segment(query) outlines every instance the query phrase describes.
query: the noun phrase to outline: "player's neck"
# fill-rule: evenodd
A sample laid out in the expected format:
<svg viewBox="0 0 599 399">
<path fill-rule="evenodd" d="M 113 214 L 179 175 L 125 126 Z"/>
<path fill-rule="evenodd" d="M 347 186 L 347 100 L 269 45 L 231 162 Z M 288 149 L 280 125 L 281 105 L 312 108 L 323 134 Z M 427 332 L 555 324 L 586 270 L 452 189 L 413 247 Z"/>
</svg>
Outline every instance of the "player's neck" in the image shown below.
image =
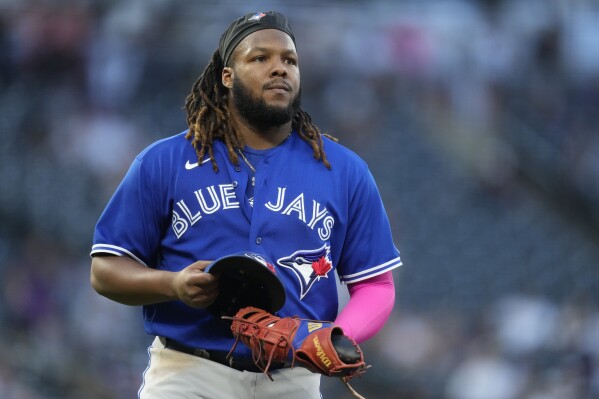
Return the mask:
<svg viewBox="0 0 599 399">
<path fill-rule="evenodd" d="M 245 144 L 250 147 L 259 150 L 276 147 L 289 137 L 292 127 L 292 123 L 291 121 L 282 125 L 263 127 L 253 125 L 239 116 L 233 120 L 237 129 L 245 140 Z"/>
</svg>

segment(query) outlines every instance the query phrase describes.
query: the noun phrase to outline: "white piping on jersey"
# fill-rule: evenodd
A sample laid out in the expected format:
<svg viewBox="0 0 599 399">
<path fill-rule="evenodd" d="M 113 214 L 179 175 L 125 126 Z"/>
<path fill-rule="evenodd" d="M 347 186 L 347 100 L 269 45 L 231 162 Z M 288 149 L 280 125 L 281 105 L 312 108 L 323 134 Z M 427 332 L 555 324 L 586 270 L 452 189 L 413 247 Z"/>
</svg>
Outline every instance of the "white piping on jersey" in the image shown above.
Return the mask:
<svg viewBox="0 0 599 399">
<path fill-rule="evenodd" d="M 401 262 L 399 265 L 395 265 L 395 266 L 389 269 L 382 270 L 370 275 L 364 276 L 359 278 L 348 280 L 340 279 L 340 283 L 344 285 L 351 284 L 365 280 L 381 275 L 394 269 L 400 266 L 402 266 Z"/>
<path fill-rule="evenodd" d="M 397 257 L 393 259 L 378 266 L 373 267 L 367 270 L 362 271 L 354 274 L 340 276 L 344 280 L 348 280 L 365 274 L 369 274 L 368 278 L 372 276 L 369 275 L 374 271 L 384 268 L 388 267 L 389 265 L 393 265 L 393 268 L 401 266 L 402 264 L 400 257 Z M 396 266 L 392 264 L 397 263 Z"/>
<path fill-rule="evenodd" d="M 97 251 L 93 251 L 89 254 L 92 255 L 98 253 L 107 253 L 119 256 L 125 256 L 120 252 L 119 252 L 111 250 L 95 250 Z"/>
<path fill-rule="evenodd" d="M 119 256 L 123 256 L 125 254 L 147 267 L 147 266 L 142 260 L 132 253 L 126 249 L 118 246 L 107 244 L 96 244 L 92 246 L 92 250 L 91 254 L 98 253 L 110 253 L 115 254 Z M 108 249 L 115 249 L 121 252 L 116 252 L 107 250 Z"/>
</svg>

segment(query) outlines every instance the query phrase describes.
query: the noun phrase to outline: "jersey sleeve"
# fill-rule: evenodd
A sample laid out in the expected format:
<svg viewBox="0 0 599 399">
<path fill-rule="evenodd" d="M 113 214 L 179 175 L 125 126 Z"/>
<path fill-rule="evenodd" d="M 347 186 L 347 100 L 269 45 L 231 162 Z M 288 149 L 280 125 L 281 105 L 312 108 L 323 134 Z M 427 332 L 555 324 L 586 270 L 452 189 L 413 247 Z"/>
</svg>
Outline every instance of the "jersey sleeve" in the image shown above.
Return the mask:
<svg viewBox="0 0 599 399">
<path fill-rule="evenodd" d="M 394 244 L 389 221 L 379 192 L 373 177 L 366 167 L 356 185 L 350 200 L 347 233 L 338 269 L 340 282 L 344 284 L 353 283 L 379 275 L 396 268 L 402 265 L 399 252 Z"/>
<path fill-rule="evenodd" d="M 104 210 L 97 223 L 94 234 L 91 256 L 102 254 L 109 254 L 121 256 L 128 256 L 147 266 L 152 266 L 152 260 L 156 253 L 159 241 L 160 222 L 159 211 L 160 207 L 156 195 L 160 190 L 144 168 L 144 164 L 141 158 L 137 157 L 133 163 Z"/>
</svg>

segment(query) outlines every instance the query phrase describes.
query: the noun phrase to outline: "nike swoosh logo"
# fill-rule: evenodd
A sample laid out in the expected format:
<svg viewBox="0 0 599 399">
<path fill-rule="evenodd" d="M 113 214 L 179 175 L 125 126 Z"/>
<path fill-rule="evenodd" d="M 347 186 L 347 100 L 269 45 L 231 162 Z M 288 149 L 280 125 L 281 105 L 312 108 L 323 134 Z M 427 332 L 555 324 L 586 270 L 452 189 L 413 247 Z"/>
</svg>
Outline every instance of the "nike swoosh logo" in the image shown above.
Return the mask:
<svg viewBox="0 0 599 399">
<path fill-rule="evenodd" d="M 188 159 L 185 165 L 185 169 L 189 170 L 194 169 L 194 168 L 199 166 L 199 162 L 191 163 Z M 210 158 L 209 158 L 202 160 L 202 164 L 203 164 L 210 161 Z"/>
</svg>

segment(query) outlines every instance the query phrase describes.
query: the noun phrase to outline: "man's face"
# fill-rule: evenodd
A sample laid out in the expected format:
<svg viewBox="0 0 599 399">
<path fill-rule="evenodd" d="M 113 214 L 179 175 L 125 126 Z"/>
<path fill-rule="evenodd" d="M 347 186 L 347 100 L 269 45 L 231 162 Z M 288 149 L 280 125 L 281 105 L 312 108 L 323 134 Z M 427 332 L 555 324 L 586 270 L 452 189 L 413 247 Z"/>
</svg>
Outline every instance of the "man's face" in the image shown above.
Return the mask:
<svg viewBox="0 0 599 399">
<path fill-rule="evenodd" d="M 300 106 L 300 78 L 297 54 L 292 40 L 287 34 L 275 29 L 268 29 L 255 32 L 247 36 L 236 48 L 233 55 L 233 67 L 223 70 L 223 84 L 231 89 L 231 95 L 233 104 L 244 118 L 251 123 L 261 127 L 279 126 L 290 121 L 293 115 Z"/>
</svg>

